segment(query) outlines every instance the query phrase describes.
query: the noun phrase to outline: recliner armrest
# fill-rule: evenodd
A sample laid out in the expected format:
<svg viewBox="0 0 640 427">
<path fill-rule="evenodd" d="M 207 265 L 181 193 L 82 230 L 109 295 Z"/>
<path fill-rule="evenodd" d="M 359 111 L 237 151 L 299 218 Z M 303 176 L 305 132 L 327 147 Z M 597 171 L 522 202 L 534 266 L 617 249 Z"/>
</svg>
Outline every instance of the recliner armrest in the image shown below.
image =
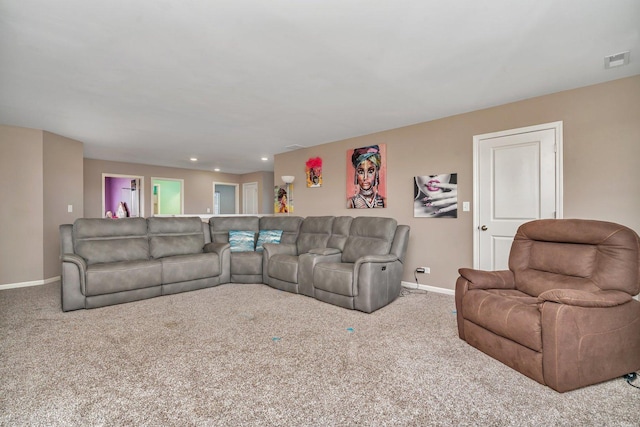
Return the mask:
<svg viewBox="0 0 640 427">
<path fill-rule="evenodd" d="M 542 293 L 538 296 L 539 302 L 549 301 L 573 306 L 586 307 L 612 307 L 624 304 L 632 300 L 632 296 L 624 292 L 615 290 L 607 290 L 591 292 L 582 290 L 568 289 L 552 289 Z"/>
<path fill-rule="evenodd" d="M 206 253 L 216 252 L 219 256 L 225 249 L 230 248 L 230 244 L 228 243 L 218 243 L 212 242 L 214 243 L 208 243 L 204 245 L 203 251 Z"/>
<path fill-rule="evenodd" d="M 269 257 L 279 254 L 290 255 L 298 255 L 296 245 L 292 244 L 285 244 L 265 243 L 263 246 L 265 255 Z"/>
<path fill-rule="evenodd" d="M 83 275 L 86 272 L 87 266 L 86 260 L 80 256 L 75 254 L 69 253 L 65 253 L 60 256 L 61 263 L 62 262 L 68 262 L 77 265 Z"/>
<path fill-rule="evenodd" d="M 390 254 L 386 254 L 384 255 L 368 255 L 358 258 L 355 263 L 357 265 L 365 263 L 385 263 L 390 262 L 399 261 L 398 255 Z"/>
<path fill-rule="evenodd" d="M 461 276 L 469 282 L 468 289 L 515 289 L 515 278 L 513 272 L 509 270 L 491 271 L 478 270 L 469 268 L 460 268 L 458 271 Z"/>
</svg>

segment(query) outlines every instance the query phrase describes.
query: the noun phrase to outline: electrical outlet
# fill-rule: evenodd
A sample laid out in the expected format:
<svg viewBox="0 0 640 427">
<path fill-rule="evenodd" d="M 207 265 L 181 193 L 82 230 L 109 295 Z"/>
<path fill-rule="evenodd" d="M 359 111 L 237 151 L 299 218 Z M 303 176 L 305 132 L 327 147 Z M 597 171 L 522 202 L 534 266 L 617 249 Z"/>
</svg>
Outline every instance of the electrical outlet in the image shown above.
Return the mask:
<svg viewBox="0 0 640 427">
<path fill-rule="evenodd" d="M 430 273 L 430 268 L 428 267 L 419 267 L 417 268 L 416 269 L 416 273 L 425 274 L 425 273 L 428 274 Z"/>
</svg>

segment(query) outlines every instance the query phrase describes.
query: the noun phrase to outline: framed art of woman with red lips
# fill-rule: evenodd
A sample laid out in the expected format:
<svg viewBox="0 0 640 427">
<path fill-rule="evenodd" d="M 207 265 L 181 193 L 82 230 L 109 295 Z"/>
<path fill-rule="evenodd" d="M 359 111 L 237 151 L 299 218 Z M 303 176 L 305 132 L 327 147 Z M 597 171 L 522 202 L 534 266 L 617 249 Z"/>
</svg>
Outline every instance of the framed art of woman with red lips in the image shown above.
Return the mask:
<svg viewBox="0 0 640 427">
<path fill-rule="evenodd" d="M 440 217 L 449 218 L 457 218 L 457 173 L 447 174 L 419 176 L 414 177 L 414 217 L 423 217 L 436 218 Z"/>
</svg>

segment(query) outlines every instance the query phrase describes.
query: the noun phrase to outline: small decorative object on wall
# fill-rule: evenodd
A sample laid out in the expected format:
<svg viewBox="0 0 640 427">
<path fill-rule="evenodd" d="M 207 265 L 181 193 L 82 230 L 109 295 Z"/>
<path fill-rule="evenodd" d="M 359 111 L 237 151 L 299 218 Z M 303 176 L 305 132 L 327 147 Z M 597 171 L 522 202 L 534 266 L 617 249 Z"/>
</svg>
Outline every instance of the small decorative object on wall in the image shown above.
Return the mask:
<svg viewBox="0 0 640 427">
<path fill-rule="evenodd" d="M 447 174 L 419 176 L 414 177 L 414 217 L 443 218 L 457 218 L 457 173 Z"/>
<path fill-rule="evenodd" d="M 286 183 L 284 187 L 280 186 L 275 186 L 274 191 L 274 213 L 286 213 L 288 214 L 293 212 L 293 182 L 295 178 L 294 176 L 281 176 L 282 180 Z"/>
<path fill-rule="evenodd" d="M 386 208 L 386 144 L 381 144 L 347 150 L 347 172 L 346 176 L 347 208 Z"/>
<path fill-rule="evenodd" d="M 322 187 L 322 160 L 319 156 L 314 158 L 309 158 L 306 164 L 306 180 L 308 188 L 317 187 Z"/>
<path fill-rule="evenodd" d="M 277 185 L 274 188 L 274 213 L 288 213 L 287 198 L 288 200 L 286 187 Z"/>
</svg>

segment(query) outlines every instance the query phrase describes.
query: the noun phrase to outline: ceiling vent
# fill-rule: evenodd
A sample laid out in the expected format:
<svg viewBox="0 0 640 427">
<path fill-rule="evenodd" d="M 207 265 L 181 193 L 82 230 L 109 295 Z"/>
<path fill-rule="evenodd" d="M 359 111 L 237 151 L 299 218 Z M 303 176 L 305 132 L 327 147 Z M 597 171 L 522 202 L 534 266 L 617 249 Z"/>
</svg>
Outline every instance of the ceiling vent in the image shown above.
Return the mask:
<svg viewBox="0 0 640 427">
<path fill-rule="evenodd" d="M 296 150 L 306 148 L 305 146 L 297 144 L 294 144 L 290 145 L 284 147 L 288 150 Z"/>
<path fill-rule="evenodd" d="M 606 69 L 623 66 L 629 64 L 630 51 L 627 51 L 616 54 L 607 56 L 604 59 L 604 65 Z"/>
</svg>

